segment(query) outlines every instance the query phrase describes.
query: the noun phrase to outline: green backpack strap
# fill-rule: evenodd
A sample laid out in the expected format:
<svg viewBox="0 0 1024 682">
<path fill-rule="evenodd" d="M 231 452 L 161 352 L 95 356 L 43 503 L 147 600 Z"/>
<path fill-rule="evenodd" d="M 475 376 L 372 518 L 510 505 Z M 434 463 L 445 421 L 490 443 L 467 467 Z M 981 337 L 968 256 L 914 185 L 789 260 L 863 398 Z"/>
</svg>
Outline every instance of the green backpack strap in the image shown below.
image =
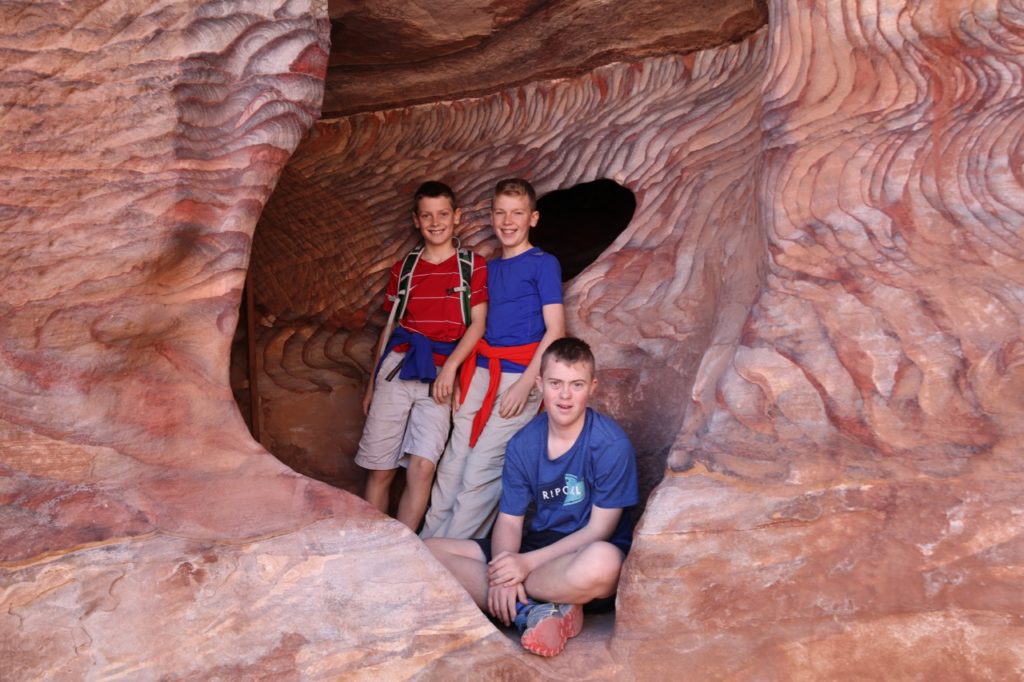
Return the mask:
<svg viewBox="0 0 1024 682">
<path fill-rule="evenodd" d="M 467 249 L 457 249 L 460 278 L 460 286 L 459 291 L 464 325 L 468 326 L 471 321 L 471 305 L 473 262 L 474 257 L 473 252 Z"/>
<path fill-rule="evenodd" d="M 420 245 L 411 250 L 404 260 L 400 272 L 396 295 L 389 297 L 393 304 L 389 323 L 400 320 L 404 314 L 409 300 L 412 286 L 412 276 L 415 268 L 423 252 L 424 247 Z M 460 286 L 448 289 L 449 294 L 459 293 L 460 299 L 463 323 L 468 326 L 471 320 L 471 306 L 472 280 L 474 255 L 471 250 L 458 248 L 457 252 Z"/>
<path fill-rule="evenodd" d="M 402 319 L 410 297 L 413 271 L 423 252 L 423 246 L 419 245 L 411 250 L 404 259 L 400 272 L 396 294 L 389 297 L 393 304 L 390 318 L 395 321 Z"/>
</svg>

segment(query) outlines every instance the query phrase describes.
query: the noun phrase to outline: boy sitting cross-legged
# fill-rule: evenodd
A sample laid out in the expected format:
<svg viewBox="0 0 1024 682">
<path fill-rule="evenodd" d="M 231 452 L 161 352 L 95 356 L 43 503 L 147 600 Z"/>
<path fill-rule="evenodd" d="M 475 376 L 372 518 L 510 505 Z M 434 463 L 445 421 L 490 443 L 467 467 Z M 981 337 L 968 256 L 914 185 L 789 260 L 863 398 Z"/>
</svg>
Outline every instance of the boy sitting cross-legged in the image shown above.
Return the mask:
<svg viewBox="0 0 1024 682">
<path fill-rule="evenodd" d="M 552 343 L 544 353 L 538 382 L 546 408 L 509 441 L 503 469 L 500 511 L 490 539 L 470 540 L 431 538 L 425 541 L 432 553 L 449 569 L 480 606 L 506 625 L 513 623 L 520 629 L 522 646 L 533 653 L 548 657 L 560 653 L 568 639 L 578 634 L 582 626 L 582 605 L 595 600 L 608 600 L 616 591 L 621 566 L 631 542 L 632 526 L 629 509 L 638 502 L 635 452 L 627 436 L 613 420 L 587 407 L 596 385 L 594 359 L 588 345 L 576 338 L 563 338 Z M 524 516 L 532 503 L 535 511 L 528 521 Z"/>
<path fill-rule="evenodd" d="M 486 265 L 482 257 L 456 248 L 452 238 L 460 217 L 452 189 L 441 182 L 424 182 L 414 195 L 413 221 L 424 242 L 392 267 L 385 307 L 392 315 L 381 336 L 375 367 L 362 404 L 367 417 L 355 462 L 368 471 L 363 497 L 383 513 L 388 509 L 390 487 L 400 462 L 407 463 L 406 486 L 398 504 L 397 519 L 416 532 L 428 502 L 436 464 L 443 450 L 450 428 L 450 406 L 457 369 L 483 335 L 487 307 Z M 391 327 L 396 318 L 398 323 L 392 334 Z"/>
</svg>

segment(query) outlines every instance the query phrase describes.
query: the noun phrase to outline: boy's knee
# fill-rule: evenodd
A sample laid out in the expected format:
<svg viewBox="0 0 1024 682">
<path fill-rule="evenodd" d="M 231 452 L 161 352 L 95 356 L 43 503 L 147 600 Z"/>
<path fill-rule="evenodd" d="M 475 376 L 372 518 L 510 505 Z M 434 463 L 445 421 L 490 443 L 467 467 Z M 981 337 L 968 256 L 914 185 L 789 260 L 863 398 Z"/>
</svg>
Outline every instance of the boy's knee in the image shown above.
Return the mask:
<svg viewBox="0 0 1024 682">
<path fill-rule="evenodd" d="M 367 471 L 367 476 L 368 480 L 376 484 L 390 483 L 395 476 L 397 469 L 371 469 Z"/>
<path fill-rule="evenodd" d="M 577 579 L 584 585 L 598 592 L 598 596 L 607 596 L 615 592 L 624 558 L 623 554 L 616 546 L 606 542 L 595 542 L 582 549 L 574 566 Z"/>
<path fill-rule="evenodd" d="M 407 470 L 407 476 L 414 478 L 421 479 L 425 478 L 432 479 L 436 468 L 435 463 L 420 456 L 410 455 Z"/>
<path fill-rule="evenodd" d="M 600 541 L 592 543 L 583 549 L 581 553 L 581 560 L 598 572 L 613 572 L 617 573 L 620 569 L 624 559 L 622 551 L 609 542 Z"/>
</svg>

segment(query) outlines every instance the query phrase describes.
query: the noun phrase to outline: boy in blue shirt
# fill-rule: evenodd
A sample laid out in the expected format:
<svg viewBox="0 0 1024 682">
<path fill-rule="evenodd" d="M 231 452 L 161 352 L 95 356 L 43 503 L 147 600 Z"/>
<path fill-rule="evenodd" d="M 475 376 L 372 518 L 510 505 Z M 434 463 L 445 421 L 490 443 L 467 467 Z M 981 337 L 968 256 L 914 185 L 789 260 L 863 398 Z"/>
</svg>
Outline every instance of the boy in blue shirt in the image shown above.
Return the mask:
<svg viewBox="0 0 1024 682">
<path fill-rule="evenodd" d="M 631 543 L 632 525 L 629 510 L 639 501 L 634 449 L 624 431 L 611 419 L 587 407 L 596 385 L 593 354 L 580 339 L 565 338 L 552 342 L 543 355 L 541 376 L 537 381 L 547 408 L 509 441 L 503 469 L 500 511 L 491 538 L 478 540 L 432 538 L 425 541 L 434 555 L 450 570 L 480 606 L 501 622 L 519 626 L 523 646 L 533 653 L 549 657 L 561 652 L 567 640 L 580 632 L 583 617 L 582 606 L 596 600 L 607 600 L 615 594 L 622 563 Z M 535 510 L 528 520 L 525 515 L 532 503 Z"/>
<path fill-rule="evenodd" d="M 492 207 L 492 227 L 502 246 L 501 256 L 487 264 L 488 311 L 484 335 L 460 369 L 460 400 L 454 408 L 452 435 L 438 466 L 421 537 L 477 538 L 486 536 L 494 522 L 501 493 L 501 472 L 507 443 L 538 411 L 541 397 L 535 387 L 541 356 L 550 343 L 565 334 L 560 265 L 555 257 L 535 247 L 529 241 L 529 231 L 539 222 L 535 191 L 528 181 L 516 178 L 498 181 Z"/>
</svg>

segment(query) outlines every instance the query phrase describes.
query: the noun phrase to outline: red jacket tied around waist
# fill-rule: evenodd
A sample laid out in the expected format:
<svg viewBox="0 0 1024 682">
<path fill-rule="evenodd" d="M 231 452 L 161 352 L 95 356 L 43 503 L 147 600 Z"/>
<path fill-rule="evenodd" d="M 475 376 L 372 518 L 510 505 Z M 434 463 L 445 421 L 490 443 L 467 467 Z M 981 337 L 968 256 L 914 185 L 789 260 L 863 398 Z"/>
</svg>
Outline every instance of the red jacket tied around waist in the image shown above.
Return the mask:
<svg viewBox="0 0 1024 682">
<path fill-rule="evenodd" d="M 459 378 L 460 394 L 459 406 L 465 401 L 476 367 L 478 354 L 488 359 L 489 384 L 480 409 L 473 420 L 469 444 L 471 448 L 475 445 L 489 418 L 498 392 L 501 374 L 501 359 L 522 365 L 529 365 L 539 345 L 537 342 L 516 346 L 499 347 L 493 346 L 481 339 L 462 365 Z"/>
</svg>

